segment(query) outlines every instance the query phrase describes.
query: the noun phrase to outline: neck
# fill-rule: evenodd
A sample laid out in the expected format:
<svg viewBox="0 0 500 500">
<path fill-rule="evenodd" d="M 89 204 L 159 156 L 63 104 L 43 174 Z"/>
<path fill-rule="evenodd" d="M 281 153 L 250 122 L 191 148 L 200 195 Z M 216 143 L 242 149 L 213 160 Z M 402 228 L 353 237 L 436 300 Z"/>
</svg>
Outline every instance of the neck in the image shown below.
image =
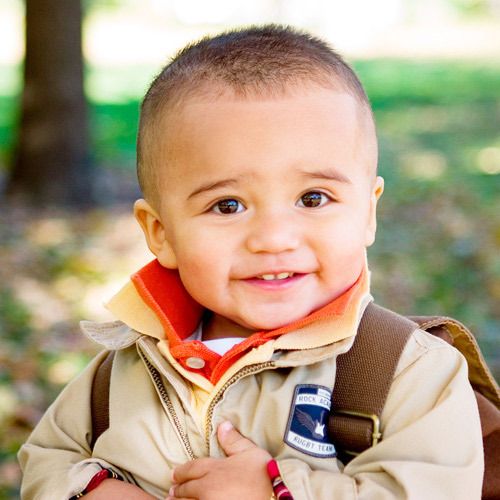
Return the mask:
<svg viewBox="0 0 500 500">
<path fill-rule="evenodd" d="M 213 340 L 222 338 L 233 337 L 247 338 L 255 331 L 246 328 L 226 318 L 216 314 L 210 313 L 203 322 L 203 329 L 202 336 L 203 340 Z"/>
</svg>

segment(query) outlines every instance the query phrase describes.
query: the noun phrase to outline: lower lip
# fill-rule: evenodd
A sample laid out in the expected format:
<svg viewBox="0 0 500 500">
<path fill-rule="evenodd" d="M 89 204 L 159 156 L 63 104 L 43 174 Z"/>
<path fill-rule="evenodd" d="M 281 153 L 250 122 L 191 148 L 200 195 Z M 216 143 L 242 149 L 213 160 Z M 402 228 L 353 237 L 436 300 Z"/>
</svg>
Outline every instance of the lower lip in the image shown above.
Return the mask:
<svg viewBox="0 0 500 500">
<path fill-rule="evenodd" d="M 280 279 L 272 280 L 267 280 L 255 278 L 251 278 L 243 280 L 243 282 L 262 290 L 275 291 L 285 290 L 293 286 L 307 276 L 306 274 L 296 274 L 291 277 L 279 280 Z"/>
</svg>

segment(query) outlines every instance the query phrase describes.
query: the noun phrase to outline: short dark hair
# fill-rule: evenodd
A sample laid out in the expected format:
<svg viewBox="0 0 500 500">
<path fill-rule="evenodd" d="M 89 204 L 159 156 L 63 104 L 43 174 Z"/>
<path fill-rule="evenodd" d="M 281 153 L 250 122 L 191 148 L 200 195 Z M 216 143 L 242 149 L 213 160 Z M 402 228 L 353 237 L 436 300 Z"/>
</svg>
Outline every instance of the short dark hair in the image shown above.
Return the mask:
<svg viewBox="0 0 500 500">
<path fill-rule="evenodd" d="M 152 201 L 157 196 L 155 187 L 158 177 L 155 173 L 154 159 L 158 147 L 154 145 L 160 140 L 155 131 L 161 130 L 162 137 L 165 132 L 161 126 L 163 112 L 168 108 L 174 107 L 192 95 L 214 92 L 217 86 L 231 89 L 235 95 L 243 97 L 285 93 L 287 88 L 307 82 L 330 88 L 340 88 L 354 96 L 362 106 L 371 112 L 369 101 L 358 78 L 352 69 L 326 42 L 312 35 L 290 27 L 271 24 L 228 31 L 213 37 L 209 36 L 187 46 L 176 54 L 153 81 L 142 102 L 137 145 L 137 171 L 140 186 L 145 197 Z"/>
</svg>

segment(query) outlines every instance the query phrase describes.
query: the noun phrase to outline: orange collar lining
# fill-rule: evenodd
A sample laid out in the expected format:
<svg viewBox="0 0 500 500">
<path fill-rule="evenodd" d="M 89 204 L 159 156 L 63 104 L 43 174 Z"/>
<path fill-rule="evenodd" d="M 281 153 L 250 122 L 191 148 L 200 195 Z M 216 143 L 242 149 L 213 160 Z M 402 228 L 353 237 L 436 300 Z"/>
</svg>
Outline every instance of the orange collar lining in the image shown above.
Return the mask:
<svg viewBox="0 0 500 500">
<path fill-rule="evenodd" d="M 185 368 L 201 373 L 213 383 L 217 382 L 227 369 L 249 349 L 263 344 L 269 340 L 299 329 L 315 321 L 341 315 L 345 312 L 362 283 L 367 279 L 367 272 L 363 271 L 358 279 L 348 290 L 328 304 L 305 317 L 276 329 L 256 332 L 240 343 L 236 345 L 222 357 L 209 349 L 200 341 L 183 342 L 186 338 L 190 336 L 200 322 L 204 308 L 189 295 L 183 285 L 178 272 L 165 268 L 155 259 L 133 275 L 131 279 L 137 291 L 146 304 L 154 311 L 162 325 L 168 340 L 171 353 Z M 203 369 L 194 370 L 187 367 L 185 360 L 193 356 L 200 357 L 207 363 Z"/>
</svg>

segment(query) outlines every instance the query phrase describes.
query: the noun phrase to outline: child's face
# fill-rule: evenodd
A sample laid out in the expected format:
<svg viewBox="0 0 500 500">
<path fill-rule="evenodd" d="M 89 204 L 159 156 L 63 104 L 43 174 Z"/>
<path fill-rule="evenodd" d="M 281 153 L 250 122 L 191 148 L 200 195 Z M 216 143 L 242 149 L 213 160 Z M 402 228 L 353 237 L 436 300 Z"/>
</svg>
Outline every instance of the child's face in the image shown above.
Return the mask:
<svg viewBox="0 0 500 500">
<path fill-rule="evenodd" d="M 227 319 L 249 330 L 273 329 L 301 318 L 336 298 L 352 285 L 361 273 L 365 260 L 365 250 L 374 240 L 376 203 L 383 189 L 383 180 L 374 176 L 376 149 L 363 123 L 358 103 L 348 94 L 315 87 L 302 92 L 274 98 L 190 100 L 167 123 L 169 133 L 159 195 L 161 206 L 156 211 L 143 201 L 136 202 L 136 215 L 146 234 L 150 248 L 166 268 L 177 268 L 187 290 L 196 301 L 215 313 L 214 318 Z"/>
</svg>

